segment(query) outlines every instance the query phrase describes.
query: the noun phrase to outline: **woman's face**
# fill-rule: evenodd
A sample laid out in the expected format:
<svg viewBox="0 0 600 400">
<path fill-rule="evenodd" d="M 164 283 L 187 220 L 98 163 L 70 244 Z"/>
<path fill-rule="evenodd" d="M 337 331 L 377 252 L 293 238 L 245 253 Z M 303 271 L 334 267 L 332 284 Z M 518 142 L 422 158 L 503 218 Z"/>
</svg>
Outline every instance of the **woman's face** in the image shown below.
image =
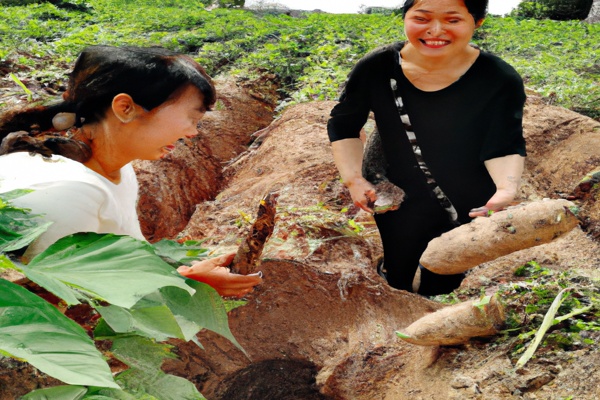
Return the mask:
<svg viewBox="0 0 600 400">
<path fill-rule="evenodd" d="M 187 85 L 176 97 L 149 111 L 144 111 L 144 115 L 138 120 L 139 124 L 136 128 L 137 133 L 131 147 L 134 152 L 131 159 L 142 159 L 149 160 L 161 158 L 168 154 L 175 149 L 175 144 L 178 140 L 186 137 L 190 138 L 198 134 L 197 125 L 206 112 L 203 102 L 203 95 L 194 85 Z"/>
<path fill-rule="evenodd" d="M 464 50 L 471 40 L 476 26 L 473 16 L 469 12 L 463 0 L 417 0 L 413 6 L 406 13 L 404 22 L 407 39 L 423 56 L 431 57 L 452 56 Z"/>
</svg>

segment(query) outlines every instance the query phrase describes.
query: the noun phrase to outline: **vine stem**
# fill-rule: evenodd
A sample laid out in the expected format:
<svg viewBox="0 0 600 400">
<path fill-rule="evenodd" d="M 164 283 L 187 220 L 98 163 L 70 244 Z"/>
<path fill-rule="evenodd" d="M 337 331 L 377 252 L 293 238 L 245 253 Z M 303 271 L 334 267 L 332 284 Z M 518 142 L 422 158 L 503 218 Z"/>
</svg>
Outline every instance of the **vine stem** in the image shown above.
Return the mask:
<svg viewBox="0 0 600 400">
<path fill-rule="evenodd" d="M 525 352 L 519 359 L 515 365 L 515 369 L 520 369 L 530 360 L 548 330 L 555 322 L 555 317 L 561 305 L 566 298 L 565 293 L 570 292 L 573 288 L 565 288 L 557 295 L 545 316 L 540 327 L 536 333 L 534 339 L 530 344 Z"/>
</svg>

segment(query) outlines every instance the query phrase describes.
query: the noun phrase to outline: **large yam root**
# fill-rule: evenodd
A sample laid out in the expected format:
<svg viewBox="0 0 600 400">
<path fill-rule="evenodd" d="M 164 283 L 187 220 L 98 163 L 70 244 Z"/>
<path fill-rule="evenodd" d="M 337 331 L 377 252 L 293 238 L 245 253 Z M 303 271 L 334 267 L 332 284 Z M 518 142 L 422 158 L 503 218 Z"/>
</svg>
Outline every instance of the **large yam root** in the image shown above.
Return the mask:
<svg viewBox="0 0 600 400">
<path fill-rule="evenodd" d="M 505 324 L 504 307 L 495 295 L 485 299 L 490 302 L 480 301 L 469 301 L 446 307 L 419 319 L 397 334 L 402 339 L 412 344 L 428 346 L 435 345 L 454 345 L 466 343 L 474 337 L 494 336 Z"/>
<path fill-rule="evenodd" d="M 569 232 L 578 225 L 579 221 L 571 210 L 577 208 L 572 202 L 565 200 L 546 200 L 512 207 L 503 211 L 497 212 L 486 218 L 478 218 L 471 222 L 445 233 L 429 242 L 428 246 L 422 256 L 420 262 L 427 269 L 438 274 L 458 274 L 485 262 L 491 261 L 514 252 L 547 243 Z"/>
</svg>

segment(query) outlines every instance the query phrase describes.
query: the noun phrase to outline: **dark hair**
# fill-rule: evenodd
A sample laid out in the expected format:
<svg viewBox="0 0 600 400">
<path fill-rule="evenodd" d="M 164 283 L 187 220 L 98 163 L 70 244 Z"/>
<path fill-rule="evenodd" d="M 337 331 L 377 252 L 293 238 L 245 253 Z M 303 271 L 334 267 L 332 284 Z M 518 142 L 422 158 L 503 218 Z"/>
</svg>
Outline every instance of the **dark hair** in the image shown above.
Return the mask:
<svg viewBox="0 0 600 400">
<path fill-rule="evenodd" d="M 203 96 L 204 106 L 208 109 L 216 102 L 216 92 L 211 80 L 202 67 L 189 56 L 176 53 L 160 47 L 151 47 L 147 48 L 133 47 L 90 46 L 81 52 L 70 75 L 67 89 L 63 96 L 63 101 L 46 106 L 40 106 L 8 112 L 0 120 L 0 139 L 4 139 L 9 133 L 17 131 L 26 131 L 32 136 L 52 129 L 52 118 L 59 112 L 76 113 L 75 126 L 99 121 L 110 106 L 114 97 L 121 92 L 131 96 L 134 101 L 145 109 L 150 110 L 164 103 L 185 85 L 191 84 L 198 88 Z M 30 149 L 34 142 L 28 139 L 27 149 L 43 154 L 60 154 L 60 149 Z M 19 150 L 18 141 L 11 144 L 3 143 L 0 152 L 23 151 L 23 145 Z M 12 141 L 16 140 L 14 135 Z"/>
<path fill-rule="evenodd" d="M 464 0 L 464 3 L 469 12 L 473 17 L 476 23 L 481 20 L 484 19 L 487 13 L 488 4 L 489 0 Z M 405 17 L 407 12 L 414 6 L 417 0 L 406 0 L 402 7 L 402 12 L 403 18 Z"/>
</svg>

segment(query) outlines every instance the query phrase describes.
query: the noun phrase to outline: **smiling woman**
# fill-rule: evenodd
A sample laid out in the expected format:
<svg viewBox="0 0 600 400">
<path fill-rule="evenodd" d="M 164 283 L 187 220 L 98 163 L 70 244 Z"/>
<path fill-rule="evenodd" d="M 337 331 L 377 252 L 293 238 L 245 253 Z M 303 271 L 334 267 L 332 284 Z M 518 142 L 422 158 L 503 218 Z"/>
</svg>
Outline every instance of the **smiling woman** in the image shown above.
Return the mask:
<svg viewBox="0 0 600 400">
<path fill-rule="evenodd" d="M 377 187 L 367 179 L 368 171 L 363 175 L 363 143 L 361 129 L 372 111 L 378 128 L 371 137 L 379 138 L 380 148 L 368 147 L 366 160 L 379 159 L 383 172 L 376 178 L 388 180 L 405 191 L 406 197 L 399 209 L 374 215 L 383 243 L 384 261 L 378 267 L 392 287 L 412 291 L 416 271 L 420 270 L 419 293 L 425 295 L 448 293 L 460 285 L 463 275 L 439 275 L 419 266 L 419 260 L 429 241 L 447 231 L 510 205 L 517 193 L 526 153 L 522 127 L 522 118 L 525 96 L 522 79 L 512 67 L 497 57 L 469 45 L 475 31 L 482 24 L 488 5 L 488 0 L 407 0 L 402 9 L 407 40 L 377 49 L 360 60 L 349 76 L 339 103 L 332 109 L 328 130 L 335 162 L 356 206 L 372 214 L 371 204 L 377 204 L 378 196 Z"/>
<path fill-rule="evenodd" d="M 13 201 L 17 206 L 30 209 L 52 223 L 49 229 L 28 247 L 24 256 L 27 261 L 60 238 L 78 232 L 110 233 L 130 236 L 143 240 L 136 209 L 138 183 L 131 162 L 138 159 L 149 160 L 159 159 L 174 149 L 177 140 L 197 135 L 197 124 L 216 99 L 214 86 L 202 67 L 190 57 L 159 48 L 92 46 L 83 51 L 77 59 L 62 101 L 50 106 L 13 110 L 0 117 L 0 193 L 18 189 L 32 189 L 30 193 Z M 222 257 L 197 264 L 181 273 L 214 286 L 221 294 L 239 296 L 248 292 L 261 281 L 259 276 L 232 275 L 224 266 L 231 262 L 230 257 Z"/>
</svg>

